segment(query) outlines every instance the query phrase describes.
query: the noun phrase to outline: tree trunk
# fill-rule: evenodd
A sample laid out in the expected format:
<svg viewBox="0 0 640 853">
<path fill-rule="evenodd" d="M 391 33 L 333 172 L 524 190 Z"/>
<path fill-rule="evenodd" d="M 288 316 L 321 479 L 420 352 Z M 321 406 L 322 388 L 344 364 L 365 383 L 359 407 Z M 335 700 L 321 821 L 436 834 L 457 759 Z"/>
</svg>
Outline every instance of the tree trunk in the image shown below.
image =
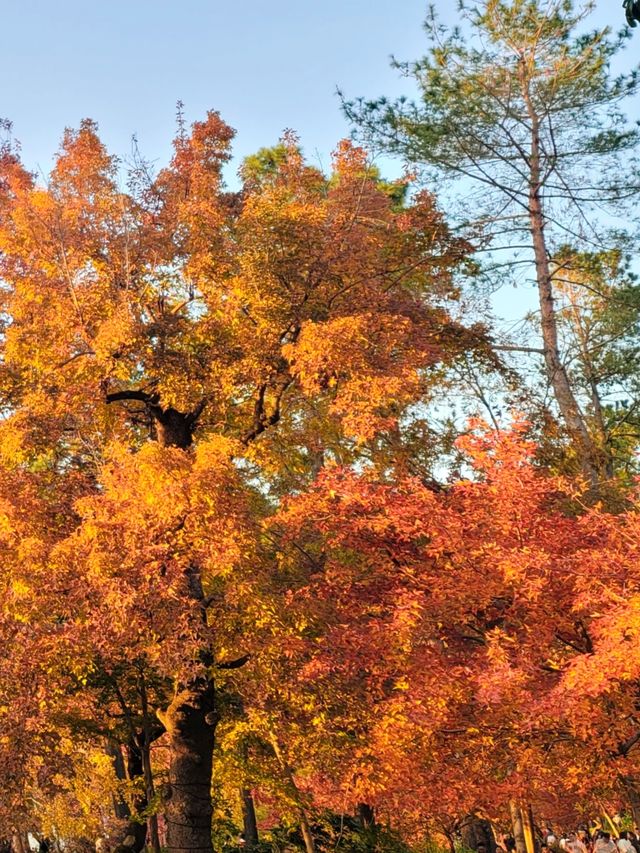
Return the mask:
<svg viewBox="0 0 640 853">
<path fill-rule="evenodd" d="M 122 754 L 121 745 L 115 741 L 107 739 L 105 747 L 105 752 L 113 761 L 114 771 L 118 780 L 121 781 L 126 781 L 126 770 Z M 126 802 L 121 795 L 114 795 L 112 799 L 115 817 L 120 820 L 127 820 L 130 816 L 130 811 Z"/>
<path fill-rule="evenodd" d="M 523 79 L 523 96 L 528 110 L 531 123 L 531 142 L 529 162 L 529 182 L 528 205 L 529 228 L 532 241 L 541 316 L 541 329 L 544 346 L 544 356 L 547 376 L 554 393 L 556 401 L 578 455 L 583 472 L 593 486 L 597 486 L 600 471 L 599 456 L 576 398 L 560 354 L 556 311 L 554 302 L 553 285 L 545 234 L 545 218 L 542 201 L 542 180 L 540 160 L 540 135 L 539 118 L 532 103 L 527 81 Z"/>
<path fill-rule="evenodd" d="M 634 778 L 629 776 L 622 776 L 621 779 L 624 790 L 627 796 L 635 828 L 636 827 L 640 827 L 640 793 L 638 784 Z"/>
<path fill-rule="evenodd" d="M 146 843 L 147 829 L 147 823 L 133 818 L 127 808 L 129 820 L 124 830 L 122 839 L 115 847 L 114 853 L 141 853 Z M 126 767 L 128 779 L 133 780 L 143 776 L 142 754 L 134 735 L 131 735 L 126 747 L 127 761 Z M 138 796 L 134 803 L 135 812 L 139 814 L 145 810 L 147 805 L 146 797 Z"/>
<path fill-rule="evenodd" d="M 473 812 L 468 815 L 460 822 L 459 831 L 463 845 L 470 850 L 477 850 L 482 845 L 488 853 L 495 853 L 496 849 L 496 843 L 492 828 L 489 822 Z"/>
<path fill-rule="evenodd" d="M 305 846 L 306 853 L 315 853 L 316 849 L 315 844 L 309 823 L 304 810 L 301 810 L 300 815 L 300 826 Z"/>
<path fill-rule="evenodd" d="M 516 846 L 517 853 L 527 853 L 527 847 L 525 837 L 521 810 L 517 803 L 512 800 L 509 804 L 511 817 L 513 836 Z"/>
<path fill-rule="evenodd" d="M 247 788 L 243 788 L 240 793 L 241 795 L 241 801 L 243 821 L 243 827 L 245 843 L 245 850 L 250 850 L 256 847 L 259 842 L 259 836 L 254 801 L 252 795 L 251 790 Z"/>
<path fill-rule="evenodd" d="M 552 280 L 544 235 L 544 219 L 539 194 L 532 191 L 530 198 L 530 221 L 534 250 L 541 316 L 541 324 L 546 370 L 557 403 L 579 457 L 583 471 L 593 485 L 597 484 L 598 474 L 597 453 L 572 389 L 566 369 L 561 359 L 558 340 L 557 319 L 555 309 Z"/>
<path fill-rule="evenodd" d="M 197 679 L 178 693 L 168 709 L 159 716 L 166 729 L 169 739 L 169 781 L 165 791 L 165 816 L 167 827 L 167 848 L 176 853 L 213 853 L 211 832 L 212 812 L 211 787 L 215 727 L 217 720 L 215 709 L 215 694 L 213 682 L 205 678 Z"/>
<path fill-rule="evenodd" d="M 283 771 L 290 789 L 291 794 L 298 807 L 300 827 L 304 842 L 306 853 L 316 853 L 315 843 L 304 805 L 295 781 L 293 771 L 282 751 L 276 735 L 272 731 L 270 738 L 274 753 Z"/>
<path fill-rule="evenodd" d="M 536 853 L 533 815 L 531 806 L 528 806 L 522 810 L 523 828 L 527 852 L 528 853 Z"/>
<path fill-rule="evenodd" d="M 164 791 L 164 810 L 166 825 L 166 847 L 173 853 L 213 853 L 212 840 L 212 808 L 211 789 L 215 728 L 217 721 L 213 680 L 205 675 L 178 686 L 174 699 L 164 711 L 158 711 L 157 715 L 168 736 L 169 758 L 168 782 Z M 107 394 L 107 403 L 122 400 L 139 400 L 145 404 L 154 421 L 157 441 L 163 447 L 175 447 L 186 450 L 192 445 L 194 430 L 206 401 L 202 401 L 193 411 L 184 413 L 170 407 L 162 409 L 157 395 L 129 391 Z M 200 571 L 198 565 L 191 565 L 186 573 L 187 591 L 190 605 L 197 604 L 200 619 L 205 629 L 208 622 Z M 147 730 L 142 743 L 147 749 L 146 768 L 141 767 L 149 796 L 153 796 L 153 782 L 149 757 L 150 741 Z M 201 665 L 208 669 L 213 663 L 213 653 L 204 640 L 198 658 Z M 155 849 L 159 850 L 157 822 L 151 821 L 152 841 Z M 141 697 L 146 704 L 146 693 Z"/>
<path fill-rule="evenodd" d="M 444 837 L 446 838 L 449 853 L 456 853 L 456 848 L 454 836 L 452 833 L 445 830 L 443 830 Z"/>
<path fill-rule="evenodd" d="M 357 817 L 360 824 L 363 829 L 373 829 L 375 826 L 375 815 L 373 807 L 366 803 L 359 803 L 357 807 Z"/>
<path fill-rule="evenodd" d="M 178 686 L 175 697 L 166 710 L 156 712 L 168 735 L 169 759 L 168 783 L 165 787 L 164 795 L 167 849 L 173 853 L 213 853 L 212 838 L 212 799 L 211 792 L 215 730 L 218 720 L 213 679 L 206 674 Z M 163 446 L 176 446 L 186 450 L 192 442 L 194 424 L 198 418 L 195 412 L 185 416 L 170 409 L 164 412 L 164 422 L 155 411 L 154 415 L 163 429 L 158 426 L 158 441 Z M 193 563 L 186 571 L 187 593 L 191 604 L 196 603 L 199 618 L 205 631 L 208 624 L 208 618 L 200 568 Z M 208 670 L 213 664 L 213 652 L 204 640 L 198 655 L 198 663 Z"/>
<path fill-rule="evenodd" d="M 158 820 L 155 808 L 155 790 L 151 760 L 151 744 L 158 736 L 158 731 L 153 732 L 150 718 L 146 682 L 143 674 L 141 671 L 138 686 L 141 702 L 143 721 L 143 728 L 140 746 L 145 787 L 147 806 L 153 806 L 148 818 L 149 837 L 152 853 L 161 853 L 158 826 Z M 162 732 L 163 726 L 159 730 Z"/>
<path fill-rule="evenodd" d="M 597 448 L 600 456 L 602 471 L 607 479 L 612 479 L 614 475 L 614 468 L 600 391 L 594 367 L 588 331 L 586 330 L 578 302 L 575 286 L 571 285 L 568 291 L 572 325 L 577 339 L 585 378 L 588 384 L 591 401 L 594 424 L 594 429 L 597 439 Z"/>
</svg>

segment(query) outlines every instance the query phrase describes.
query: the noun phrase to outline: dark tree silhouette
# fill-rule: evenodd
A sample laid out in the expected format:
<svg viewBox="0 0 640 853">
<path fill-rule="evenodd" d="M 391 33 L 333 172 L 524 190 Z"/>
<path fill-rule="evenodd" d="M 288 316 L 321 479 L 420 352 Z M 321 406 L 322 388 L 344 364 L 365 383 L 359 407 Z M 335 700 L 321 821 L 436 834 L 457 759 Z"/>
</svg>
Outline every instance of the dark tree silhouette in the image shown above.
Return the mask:
<svg viewBox="0 0 640 853">
<path fill-rule="evenodd" d="M 635 27 L 640 19 L 640 0 L 624 0 L 623 5 L 625 9 L 626 18 L 628 23 L 631 27 Z"/>
</svg>

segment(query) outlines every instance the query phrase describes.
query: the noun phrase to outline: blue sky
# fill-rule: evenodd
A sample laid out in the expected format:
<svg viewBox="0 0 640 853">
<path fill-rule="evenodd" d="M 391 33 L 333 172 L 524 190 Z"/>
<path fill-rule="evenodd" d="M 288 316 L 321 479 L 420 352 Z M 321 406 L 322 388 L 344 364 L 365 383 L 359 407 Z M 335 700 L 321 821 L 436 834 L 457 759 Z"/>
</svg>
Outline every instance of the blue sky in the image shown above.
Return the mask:
<svg viewBox="0 0 640 853">
<path fill-rule="evenodd" d="M 0 65 L 2 85 L 0 116 L 13 120 L 15 135 L 22 141 L 25 163 L 47 169 L 64 125 L 76 126 L 81 118 L 89 116 L 99 122 L 102 137 L 114 153 L 128 154 L 132 132 L 137 135 L 143 154 L 163 159 L 168 155 L 177 99 L 183 100 L 188 120 L 203 116 L 207 109 L 216 108 L 238 132 L 236 150 L 240 156 L 276 141 L 285 127 L 300 133 L 307 152 L 324 159 L 347 129 L 334 91 L 338 84 L 351 94 L 395 92 L 403 85 L 389 66 L 388 56 L 417 57 L 422 47 L 421 21 L 426 7 L 424 0 L 198 0 L 24 0 L 20 3 L 5 0 L 0 38 Z"/>
<path fill-rule="evenodd" d="M 170 157 L 176 101 L 183 100 L 188 122 L 203 116 L 208 109 L 217 109 L 237 131 L 235 163 L 261 146 L 273 144 L 287 127 L 298 132 L 308 157 L 325 166 L 337 141 L 350 132 L 338 108 L 337 85 L 349 96 L 412 93 L 411 85 L 390 68 L 389 58 L 415 59 L 425 51 L 422 27 L 428 0 L 54 0 L 0 0 L 2 19 L 0 27 L 0 116 L 14 122 L 14 134 L 22 143 L 23 160 L 30 169 L 47 173 L 64 127 L 77 125 L 84 116 L 95 119 L 110 151 L 126 159 L 130 155 L 132 134 L 136 134 L 142 154 L 160 166 Z M 501 293 L 496 308 L 505 319 L 515 319 L 534 304 L 527 288 Z M 593 24 L 623 25 L 622 1 L 599 0 Z M 434 0 L 442 21 L 455 23 L 457 0 Z M 400 168 L 386 162 L 383 169 L 387 175 L 399 174 Z M 640 46 L 639 29 L 630 52 Z"/>
<path fill-rule="evenodd" d="M 276 141 L 285 127 L 296 129 L 308 154 L 324 163 L 338 139 L 348 132 L 334 91 L 338 85 L 351 95 L 399 94 L 409 86 L 388 66 L 391 53 L 406 60 L 418 57 L 425 47 L 421 25 L 428 3 L 422 0 L 144 0 L 3 0 L 0 33 L 0 116 L 12 120 L 16 137 L 22 142 L 25 164 L 47 171 L 64 126 L 76 126 L 84 116 L 95 119 L 111 152 L 126 156 L 130 151 L 131 134 L 136 134 L 143 154 L 161 162 L 169 155 L 176 101 L 182 99 L 189 121 L 202 116 L 207 109 L 216 108 L 238 132 L 236 150 L 239 157 Z M 455 19 L 456 0 L 436 0 L 438 11 L 447 23 Z M 599 0 L 608 17 L 622 22 L 620 4 Z"/>
</svg>

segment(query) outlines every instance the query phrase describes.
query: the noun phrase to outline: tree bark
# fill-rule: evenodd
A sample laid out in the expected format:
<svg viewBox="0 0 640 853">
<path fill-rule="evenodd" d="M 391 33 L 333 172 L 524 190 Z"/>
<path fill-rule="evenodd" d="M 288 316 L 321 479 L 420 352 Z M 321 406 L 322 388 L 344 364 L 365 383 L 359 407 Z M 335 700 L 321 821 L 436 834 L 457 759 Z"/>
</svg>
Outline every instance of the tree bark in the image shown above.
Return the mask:
<svg viewBox="0 0 640 853">
<path fill-rule="evenodd" d="M 156 438 L 159 444 L 164 447 L 176 447 L 182 449 L 187 449 L 192 445 L 195 428 L 206 404 L 206 400 L 202 400 L 191 412 L 181 412 L 171 407 L 163 408 L 160 404 L 160 399 L 158 394 L 135 390 L 111 392 L 106 394 L 107 404 L 123 401 L 131 401 L 143 403 L 153 422 Z"/>
<path fill-rule="evenodd" d="M 541 328 L 544 345 L 544 355 L 547 375 L 557 403 L 579 456 L 582 469 L 592 484 L 597 483 L 598 475 L 597 454 L 583 416 L 575 397 L 564 365 L 560 355 L 556 314 L 552 280 L 544 234 L 544 219 L 538 190 L 533 188 L 530 197 L 530 222 L 534 251 L 541 317 Z"/>
<path fill-rule="evenodd" d="M 151 744 L 158 736 L 159 732 L 163 732 L 164 726 L 154 732 L 151 724 L 146 683 L 143 672 L 141 672 L 138 685 L 141 701 L 143 725 L 142 735 L 140 739 L 140 746 L 147 804 L 148 807 L 154 805 L 155 791 L 151 761 Z M 158 818 L 154 807 L 148 817 L 148 825 L 150 846 L 153 853 L 161 853 L 158 825 Z M 156 722 L 156 729 L 159 724 Z"/>
<path fill-rule="evenodd" d="M 533 248 L 541 318 L 541 329 L 544 346 L 544 357 L 547 375 L 560 411 L 579 457 L 582 470 L 593 486 L 597 485 L 600 473 L 599 456 L 572 388 L 567 371 L 561 359 L 553 287 L 553 277 L 551 272 L 545 234 L 545 217 L 542 200 L 540 120 L 533 104 L 526 79 L 523 74 L 522 85 L 523 97 L 528 111 L 531 124 L 531 137 L 529 163 L 528 218 Z"/>
<path fill-rule="evenodd" d="M 568 291 L 571 310 L 571 322 L 577 339 L 585 378 L 588 385 L 591 402 L 598 451 L 601 458 L 601 466 L 606 479 L 612 479 L 614 475 L 614 468 L 600 391 L 594 368 L 590 347 L 589 337 L 582 318 L 574 286 Z"/>
<path fill-rule="evenodd" d="M 621 778 L 622 784 L 628 800 L 635 828 L 636 827 L 640 827 L 640 792 L 638 783 L 633 777 L 627 776 L 622 776 Z"/>
<path fill-rule="evenodd" d="M 167 731 L 169 740 L 169 781 L 164 793 L 167 834 L 167 848 L 176 853 L 213 853 L 211 832 L 212 812 L 211 787 L 215 727 L 217 720 L 215 708 L 215 694 L 213 682 L 203 677 L 195 680 L 179 692 L 165 712 L 158 714 Z"/>
<path fill-rule="evenodd" d="M 213 853 L 212 838 L 212 801 L 211 794 L 213 755 L 217 717 L 213 678 L 203 675 L 179 686 L 173 700 L 166 710 L 156 712 L 168 735 L 169 757 L 169 779 L 164 792 L 167 849 L 176 853 Z M 148 399 L 147 407 L 154 419 L 158 443 L 163 447 L 176 447 L 186 450 L 191 446 L 195 427 L 205 404 L 205 400 L 191 412 L 184 414 L 172 408 L 162 409 L 157 399 Z M 191 565 L 187 572 L 188 598 L 197 603 L 202 624 L 207 626 L 207 615 L 199 566 Z M 213 663 L 211 649 L 204 643 L 199 655 L 201 665 L 208 667 Z"/>
<path fill-rule="evenodd" d="M 122 754 L 121 745 L 115 741 L 107 739 L 105 747 L 106 754 L 113 760 L 113 764 L 116 777 L 119 781 L 126 781 L 126 770 Z M 130 811 L 126 802 L 121 795 L 113 795 L 113 800 L 114 816 L 120 820 L 127 820 L 130 816 Z"/>
<path fill-rule="evenodd" d="M 519 805 L 514 800 L 509 802 L 513 835 L 516 846 L 517 853 L 527 853 L 527 848 L 524 831 L 522 815 Z"/>
<path fill-rule="evenodd" d="M 24 845 L 22 836 L 20 832 L 16 831 L 12 837 L 12 846 L 15 853 L 27 853 L 24 849 Z"/>
<path fill-rule="evenodd" d="M 254 802 L 251 790 L 247 788 L 243 788 L 240 793 L 243 821 L 243 827 L 245 843 L 245 850 L 250 850 L 256 847 L 259 842 L 259 836 Z"/>
<path fill-rule="evenodd" d="M 480 845 L 484 846 L 487 853 L 496 853 L 496 844 L 494 834 L 490 823 L 477 814 L 473 813 L 468 815 L 460 822 L 459 829 L 460 836 L 464 846 L 471 850 L 477 850 Z"/>
<path fill-rule="evenodd" d="M 363 829 L 373 829 L 375 826 L 375 815 L 373 807 L 367 803 L 358 803 L 357 810 L 357 817 L 359 822 Z"/>
<path fill-rule="evenodd" d="M 122 839 L 115 847 L 114 853 L 141 853 L 146 843 L 147 829 L 147 823 L 133 818 L 129 810 L 128 818 L 129 818 L 123 833 Z M 133 733 L 126 746 L 127 761 L 126 766 L 128 779 L 133 780 L 143 776 L 143 764 L 141 750 Z M 135 813 L 141 813 L 147 808 L 147 801 L 145 796 L 138 796 L 134 803 Z"/>
<path fill-rule="evenodd" d="M 530 805 L 522 809 L 523 828 L 527 852 L 528 853 L 536 853 L 536 849 L 533 814 Z"/>
</svg>

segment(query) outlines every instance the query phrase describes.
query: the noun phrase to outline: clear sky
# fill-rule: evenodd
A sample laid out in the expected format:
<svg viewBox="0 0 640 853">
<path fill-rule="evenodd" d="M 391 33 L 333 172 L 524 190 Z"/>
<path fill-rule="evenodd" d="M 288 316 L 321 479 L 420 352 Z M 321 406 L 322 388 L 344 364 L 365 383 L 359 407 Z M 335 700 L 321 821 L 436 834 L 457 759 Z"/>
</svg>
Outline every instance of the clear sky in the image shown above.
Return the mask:
<svg viewBox="0 0 640 853">
<path fill-rule="evenodd" d="M 143 155 L 161 162 L 168 156 L 177 100 L 183 100 L 188 121 L 203 116 L 207 109 L 217 109 L 238 132 L 236 150 L 239 157 L 276 141 L 285 127 L 298 131 L 307 154 L 325 161 L 338 139 L 348 133 L 334 89 L 339 85 L 349 95 L 395 95 L 411 89 L 389 66 L 389 55 L 411 60 L 422 54 L 425 42 L 421 27 L 427 6 L 426 0 L 0 0 L 0 117 L 13 120 L 15 136 L 22 142 L 25 164 L 47 171 L 64 126 L 76 126 L 84 116 L 95 119 L 111 152 L 127 156 L 132 133 L 137 135 Z M 456 0 L 435 0 L 441 17 L 450 24 L 455 18 Z M 622 23 L 622 11 L 617 1 L 599 0 L 609 19 Z"/>
<path fill-rule="evenodd" d="M 176 101 L 183 100 L 188 122 L 203 116 L 208 109 L 217 109 L 237 131 L 236 162 L 259 147 L 275 143 L 285 128 L 297 130 L 307 155 L 325 166 L 338 140 L 350 132 L 340 112 L 336 86 L 352 97 L 411 94 L 413 88 L 389 66 L 390 55 L 411 60 L 423 54 L 426 43 L 422 26 L 429 0 L 0 0 L 0 116 L 14 122 L 14 134 L 22 143 L 23 160 L 30 169 L 48 172 L 64 126 L 77 126 L 82 117 L 94 118 L 110 151 L 126 159 L 130 155 L 132 134 L 136 134 L 142 155 L 161 166 L 170 157 Z M 527 288 L 500 294 L 498 312 L 507 320 L 520 317 L 533 303 Z M 621 1 L 599 0 L 593 25 L 623 25 Z M 442 21 L 455 24 L 457 0 L 434 0 Z M 640 28 L 629 51 L 640 49 Z M 390 164 L 385 164 L 386 175 L 400 172 Z"/>
<path fill-rule="evenodd" d="M 325 158 L 340 137 L 347 133 L 334 89 L 339 85 L 352 95 L 398 91 L 403 84 L 388 66 L 391 52 L 407 58 L 419 55 L 423 43 L 421 23 L 427 4 L 420 0 L 118 0 L 3 0 L 0 30 L 0 116 L 13 120 L 15 136 L 22 141 L 25 164 L 47 170 L 64 126 L 76 126 L 83 116 L 99 122 L 102 137 L 114 153 L 127 155 L 132 133 L 137 135 L 142 152 L 152 158 L 166 158 L 173 129 L 176 101 L 183 100 L 188 121 L 203 116 L 207 109 L 217 109 L 238 132 L 236 148 L 240 156 L 275 142 L 286 127 L 298 131 L 307 152 Z"/>
</svg>

